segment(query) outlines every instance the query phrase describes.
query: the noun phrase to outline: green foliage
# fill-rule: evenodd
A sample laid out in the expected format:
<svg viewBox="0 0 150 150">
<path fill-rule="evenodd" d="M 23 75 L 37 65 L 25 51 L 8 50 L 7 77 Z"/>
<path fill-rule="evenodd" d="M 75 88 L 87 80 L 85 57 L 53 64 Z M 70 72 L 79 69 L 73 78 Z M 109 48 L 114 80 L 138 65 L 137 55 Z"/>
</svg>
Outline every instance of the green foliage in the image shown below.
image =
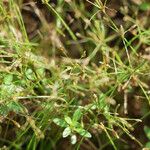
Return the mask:
<svg viewBox="0 0 150 150">
<path fill-rule="evenodd" d="M 147 142 L 145 146 L 146 148 L 150 148 L 150 129 L 148 126 L 145 126 L 144 129 L 146 135 L 149 141 L 149 142 Z"/>
<path fill-rule="evenodd" d="M 35 149 L 39 146 L 41 150 L 44 149 L 60 149 L 59 144 L 70 137 L 71 149 L 85 149 L 88 142 L 88 149 L 130 149 L 130 142 L 140 149 L 144 146 L 131 133 L 143 119 L 147 119 L 149 115 L 150 97 L 149 93 L 150 69 L 149 56 L 150 34 L 148 17 L 150 5 L 147 1 L 137 5 L 135 1 L 129 2 L 124 2 L 120 0 L 115 5 L 119 15 L 124 17 L 119 17 L 114 9 L 111 1 L 103 3 L 99 0 L 82 2 L 84 1 L 59 0 L 56 4 L 47 0 L 43 0 L 41 5 L 45 10 L 46 14 L 35 4 L 31 2 L 31 8 L 25 5 L 20 1 L 9 0 L 3 1 L 0 1 L 0 88 L 0 121 L 1 125 L 0 140 L 0 149 L 7 145 L 8 149 Z M 36 35 L 31 39 L 29 34 L 26 30 L 31 23 L 25 21 L 25 16 L 23 16 L 23 10 L 34 14 L 33 16 L 39 17 L 40 25 Z M 150 129 L 145 125 L 144 131 L 150 141 Z M 45 19 L 49 16 L 53 16 L 50 22 Z M 150 142 L 146 142 L 146 147 L 149 147 Z M 127 140 L 124 134 L 131 138 Z M 33 23 L 28 29 L 32 29 Z M 147 109 L 142 108 L 147 105 Z"/>
<path fill-rule="evenodd" d="M 145 11 L 150 10 L 150 3 L 148 2 L 144 2 L 142 3 L 141 3 L 139 7 L 140 7 L 141 10 Z"/>
<path fill-rule="evenodd" d="M 62 134 L 63 138 L 68 137 L 70 134 L 71 138 L 71 143 L 74 144 L 77 142 L 76 139 L 77 141 L 75 133 L 77 133 L 84 137 L 89 138 L 91 138 L 91 134 L 86 130 L 84 129 L 82 124 L 78 121 L 81 119 L 82 113 L 80 108 L 78 108 L 74 113 L 72 119 L 68 116 L 65 116 L 64 119 L 55 118 L 53 121 L 54 121 L 54 124 L 55 122 L 58 126 L 65 127 L 65 128 Z"/>
</svg>

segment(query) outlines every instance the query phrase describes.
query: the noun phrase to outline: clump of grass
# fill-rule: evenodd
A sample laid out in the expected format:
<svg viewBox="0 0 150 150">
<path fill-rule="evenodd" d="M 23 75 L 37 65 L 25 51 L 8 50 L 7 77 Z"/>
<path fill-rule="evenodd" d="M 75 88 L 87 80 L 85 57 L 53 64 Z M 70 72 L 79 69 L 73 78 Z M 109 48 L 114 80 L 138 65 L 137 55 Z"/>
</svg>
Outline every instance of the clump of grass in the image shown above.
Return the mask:
<svg viewBox="0 0 150 150">
<path fill-rule="evenodd" d="M 55 5 L 47 1 L 43 1 L 43 5 L 54 15 L 54 20 L 50 25 L 46 20 L 38 7 L 34 4 L 32 5 L 41 22 L 41 28 L 35 38 L 29 40 L 22 16 L 21 11 L 23 4 L 12 0 L 6 2 L 0 1 L 0 10 L 1 14 L 0 19 L 0 83 L 0 109 L 1 121 L 0 144 L 1 148 L 25 149 L 37 149 L 38 146 L 41 149 L 52 149 L 59 148 L 60 144 L 63 140 L 63 144 L 70 143 L 67 149 L 87 149 L 86 142 L 91 149 L 103 149 L 109 145 L 115 149 L 123 148 L 128 145 L 120 139 L 125 133 L 139 147 L 143 147 L 143 143 L 132 134 L 135 125 L 140 122 L 149 115 L 149 106 L 150 102 L 149 89 L 150 74 L 149 55 L 144 54 L 144 49 L 148 49 L 150 44 L 150 31 L 147 27 L 148 22 L 144 21 L 142 25 L 138 23 L 138 12 L 129 18 L 127 9 L 140 10 L 148 11 L 144 4 L 140 4 L 135 9 L 136 4 L 133 4 L 133 8 L 127 7 L 123 4 L 121 9 L 124 16 L 124 24 L 119 23 L 108 14 L 115 11 L 108 8 L 106 2 L 104 3 L 98 0 L 85 2 L 65 1 L 61 0 Z M 139 117 L 127 115 L 132 108 L 128 104 L 134 104 L 136 98 L 148 107 L 141 108 L 142 113 Z M 67 11 L 75 13 L 69 25 L 67 22 Z M 71 52 L 76 50 L 80 58 L 76 58 L 69 57 Z M 91 8 L 90 13 L 87 7 Z M 122 148 L 119 143 L 123 144 Z M 78 24 L 75 30 L 76 23 Z"/>
</svg>

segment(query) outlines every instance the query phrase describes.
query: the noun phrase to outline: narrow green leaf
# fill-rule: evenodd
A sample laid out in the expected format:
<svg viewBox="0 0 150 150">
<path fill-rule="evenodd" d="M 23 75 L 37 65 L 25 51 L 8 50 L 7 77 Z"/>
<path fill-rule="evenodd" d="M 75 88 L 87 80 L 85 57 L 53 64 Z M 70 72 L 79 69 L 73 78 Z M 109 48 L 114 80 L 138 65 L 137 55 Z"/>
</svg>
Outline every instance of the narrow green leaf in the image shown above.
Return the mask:
<svg viewBox="0 0 150 150">
<path fill-rule="evenodd" d="M 72 121 L 70 117 L 67 116 L 66 115 L 65 120 L 67 123 L 67 124 L 71 125 L 72 123 Z"/>
<path fill-rule="evenodd" d="M 71 131 L 70 127 L 68 127 L 64 129 L 63 134 L 63 138 L 68 137 L 71 133 Z"/>
<path fill-rule="evenodd" d="M 37 71 L 35 72 L 40 76 L 38 77 L 44 78 L 45 74 L 45 69 L 43 68 L 39 68 L 35 70 Z"/>
<path fill-rule="evenodd" d="M 56 118 L 52 121 L 57 125 L 63 127 L 67 127 L 67 125 L 65 121 L 61 119 L 57 118 Z"/>
<path fill-rule="evenodd" d="M 150 149 L 150 142 L 147 142 L 145 147 Z"/>
<path fill-rule="evenodd" d="M 91 138 L 92 136 L 87 130 L 80 128 L 76 129 L 75 129 L 77 133 L 78 133 L 82 136 L 87 138 Z"/>
<path fill-rule="evenodd" d="M 141 10 L 145 11 L 150 10 L 150 3 L 146 2 L 144 2 L 139 6 L 140 10 Z"/>
<path fill-rule="evenodd" d="M 81 109 L 79 107 L 75 112 L 73 116 L 73 121 L 76 122 L 81 118 L 82 114 Z"/>
<path fill-rule="evenodd" d="M 25 73 L 26 77 L 30 80 L 35 80 L 35 76 L 33 70 L 29 68 L 30 69 L 27 69 Z"/>
<path fill-rule="evenodd" d="M 13 80 L 13 75 L 9 74 L 5 76 L 4 79 L 4 84 L 7 84 L 8 85 L 9 83 L 10 85 Z"/>
<path fill-rule="evenodd" d="M 146 126 L 145 125 L 144 130 L 146 135 L 149 140 L 150 140 L 150 128 Z"/>
<path fill-rule="evenodd" d="M 9 103 L 8 102 L 7 108 L 8 106 L 8 110 L 16 112 L 21 112 L 22 111 L 22 107 L 21 106 L 18 102 L 13 101 Z"/>
</svg>

